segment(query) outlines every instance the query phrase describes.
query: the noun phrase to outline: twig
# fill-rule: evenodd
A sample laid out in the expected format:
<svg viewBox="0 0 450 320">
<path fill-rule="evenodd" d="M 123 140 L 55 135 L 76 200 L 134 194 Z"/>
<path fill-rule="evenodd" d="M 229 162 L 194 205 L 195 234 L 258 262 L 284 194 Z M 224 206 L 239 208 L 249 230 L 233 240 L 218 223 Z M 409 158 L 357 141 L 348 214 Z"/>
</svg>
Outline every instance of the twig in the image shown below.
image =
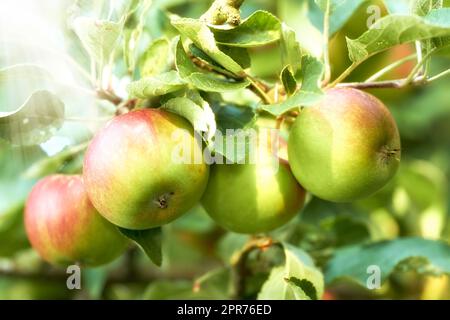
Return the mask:
<svg viewBox="0 0 450 320">
<path fill-rule="evenodd" d="M 431 82 L 436 80 L 440 78 L 445 76 L 450 75 L 450 69 L 447 70 L 442 72 L 432 77 L 428 78 L 427 82 Z"/>
<path fill-rule="evenodd" d="M 95 91 L 97 92 L 97 96 L 101 99 L 104 99 L 109 101 L 116 105 L 118 105 L 123 101 L 122 98 L 121 98 L 111 91 L 99 89 L 99 90 Z"/>
<path fill-rule="evenodd" d="M 273 102 L 271 98 L 267 95 L 266 91 L 265 91 L 267 87 L 261 83 L 261 82 L 249 75 L 247 75 L 247 79 L 249 80 L 251 86 L 250 88 L 254 93 L 258 95 L 265 104 L 273 104 Z"/>
<path fill-rule="evenodd" d="M 276 244 L 271 238 L 263 237 L 265 238 L 252 238 L 235 257 L 232 258 L 231 264 L 233 268 L 233 290 L 234 288 L 233 296 L 235 299 L 242 298 L 245 294 L 246 285 L 245 284 L 246 277 L 248 276 L 249 271 L 247 267 L 247 261 L 249 256 L 253 251 L 258 250 L 264 250 L 273 245 Z"/>
<path fill-rule="evenodd" d="M 414 81 L 418 72 L 422 69 L 423 65 L 427 62 L 429 58 L 435 51 L 436 50 L 431 50 L 424 56 L 423 56 L 410 73 L 408 77 L 406 78 L 405 82 L 408 84 Z"/>
<path fill-rule="evenodd" d="M 383 76 L 387 73 L 395 69 L 401 65 L 407 62 L 416 58 L 417 54 L 412 54 L 399 60 L 389 65 L 377 72 L 366 80 L 365 82 L 373 82 L 377 80 Z"/>
<path fill-rule="evenodd" d="M 365 82 L 361 83 L 357 82 L 351 83 L 340 83 L 336 85 L 336 87 L 343 88 L 371 89 L 372 88 L 403 88 L 409 86 L 416 86 L 425 84 L 430 81 L 422 77 L 418 77 L 412 81 L 407 81 L 407 79 L 393 80 L 373 82 Z"/>
<path fill-rule="evenodd" d="M 362 62 L 362 61 L 358 62 L 354 62 L 337 78 L 330 84 L 327 86 L 325 87 L 328 88 L 333 87 L 347 78 Z"/>
</svg>

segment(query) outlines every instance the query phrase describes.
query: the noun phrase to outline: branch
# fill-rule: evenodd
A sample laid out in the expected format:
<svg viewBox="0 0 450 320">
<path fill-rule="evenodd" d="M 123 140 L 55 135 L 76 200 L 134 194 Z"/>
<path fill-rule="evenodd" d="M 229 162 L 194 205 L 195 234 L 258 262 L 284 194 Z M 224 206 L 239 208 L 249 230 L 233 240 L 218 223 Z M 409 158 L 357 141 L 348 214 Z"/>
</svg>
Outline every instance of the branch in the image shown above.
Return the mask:
<svg viewBox="0 0 450 320">
<path fill-rule="evenodd" d="M 398 89 L 410 86 L 418 86 L 426 84 L 430 82 L 429 79 L 425 79 L 422 77 L 418 77 L 410 82 L 408 79 L 393 80 L 373 82 L 365 82 L 361 83 L 357 82 L 351 83 L 339 83 L 334 87 L 343 88 L 369 89 L 376 88 L 396 88 Z"/>
<path fill-rule="evenodd" d="M 101 89 L 99 89 L 95 92 L 97 92 L 97 96 L 101 99 L 107 100 L 116 105 L 118 105 L 122 102 L 122 98 L 121 98 L 114 93 L 110 91 Z"/>
</svg>

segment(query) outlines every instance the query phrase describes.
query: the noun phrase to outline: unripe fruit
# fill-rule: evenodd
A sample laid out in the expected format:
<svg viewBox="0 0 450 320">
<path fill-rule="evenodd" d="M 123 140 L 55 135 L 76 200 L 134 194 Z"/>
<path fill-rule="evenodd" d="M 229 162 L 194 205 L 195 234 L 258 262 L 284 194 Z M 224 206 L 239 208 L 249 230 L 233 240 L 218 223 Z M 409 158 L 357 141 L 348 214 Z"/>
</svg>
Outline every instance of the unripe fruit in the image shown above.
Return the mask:
<svg viewBox="0 0 450 320">
<path fill-rule="evenodd" d="M 211 174 L 207 188 L 202 200 L 202 204 L 210 216 L 220 225 L 229 230 L 239 233 L 247 233 L 252 234 L 270 231 L 283 225 L 293 218 L 301 209 L 304 203 L 305 191 L 297 182 L 292 174 L 287 161 L 280 158 L 273 153 L 268 143 L 258 142 L 254 150 L 255 154 L 260 154 L 259 158 L 252 162 L 248 161 L 244 164 L 216 164 L 211 169 Z"/>
<path fill-rule="evenodd" d="M 302 109 L 291 130 L 288 145 L 288 156 L 294 175 L 304 188 L 318 197 L 326 200 L 338 202 L 350 202 L 371 195 L 386 184 L 394 175 L 398 168 L 400 159 L 400 138 L 396 124 L 388 109 L 377 98 L 360 90 L 345 88 L 335 88 L 327 91 L 322 101 L 316 106 Z"/>
<path fill-rule="evenodd" d="M 121 227 L 131 229 L 147 229 L 167 224 L 192 208 L 200 199 L 208 181 L 209 167 L 203 162 L 201 140 L 194 137 L 193 127 L 183 118 L 170 112 L 154 109 L 144 109 L 130 112 L 112 119 L 94 138 L 87 151 L 84 163 L 84 178 L 89 196 L 94 205 L 106 219 Z M 187 157 L 181 154 L 184 149 L 194 155 L 200 154 L 200 159 L 188 156 L 188 161 L 183 161 L 177 156 Z"/>
<path fill-rule="evenodd" d="M 28 237 L 32 245 L 44 260 L 54 264 L 62 264 L 79 263 L 90 266 L 95 266 L 107 263 L 118 257 L 126 249 L 127 241 L 114 226 L 101 216 L 92 205 L 85 190 L 81 176 L 52 175 L 43 179 L 34 186 L 27 200 L 25 212 L 25 226 Z"/>
</svg>

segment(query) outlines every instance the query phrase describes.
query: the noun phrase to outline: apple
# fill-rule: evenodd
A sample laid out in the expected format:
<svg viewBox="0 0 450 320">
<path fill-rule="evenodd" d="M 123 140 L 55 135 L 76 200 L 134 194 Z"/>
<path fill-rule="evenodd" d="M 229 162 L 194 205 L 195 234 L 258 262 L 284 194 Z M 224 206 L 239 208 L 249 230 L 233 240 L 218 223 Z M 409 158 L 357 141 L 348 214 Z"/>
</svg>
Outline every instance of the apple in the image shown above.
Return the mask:
<svg viewBox="0 0 450 320">
<path fill-rule="evenodd" d="M 205 193 L 202 199 L 202 203 L 206 211 L 219 225 L 233 232 L 251 234 L 267 232 L 277 228 L 285 224 L 299 212 L 303 206 L 305 198 L 305 192 L 293 176 L 287 161 L 278 156 L 276 150 L 270 145 L 271 138 L 265 139 L 258 133 L 257 138 L 249 141 L 255 141 L 253 152 L 257 155 L 252 162 L 248 156 L 245 163 L 219 164 L 212 166 L 209 182 Z"/>
<path fill-rule="evenodd" d="M 88 197 L 81 176 L 77 175 L 52 175 L 41 180 L 34 186 L 26 202 L 25 215 L 25 229 L 32 246 L 40 255 L 43 259 L 53 264 L 65 264 L 78 263 L 89 266 L 95 266 L 104 264 L 113 260 L 123 253 L 127 245 L 127 241 L 117 228 L 101 216 L 93 206 Z"/>
<path fill-rule="evenodd" d="M 113 119 L 102 129 L 98 132 L 89 146 L 85 156 L 83 174 L 88 194 L 93 204 L 104 217 L 114 224 L 127 229 L 148 229 L 166 224 L 179 217 L 193 207 L 200 199 L 208 182 L 209 166 L 203 161 L 201 140 L 195 137 L 193 128 L 184 118 L 164 110 L 154 109 L 141 109 L 124 114 Z M 194 155 L 201 155 L 199 159 Z"/>
<path fill-rule="evenodd" d="M 288 142 L 288 158 L 295 176 L 302 186 L 317 197 L 334 202 L 349 202 L 369 196 L 385 185 L 394 175 L 398 168 L 400 160 L 400 139 L 397 126 L 391 114 L 384 104 L 372 95 L 356 89 L 344 88 L 334 88 L 326 91 L 325 96 L 320 103 L 315 106 L 301 110 L 291 130 Z"/>
</svg>

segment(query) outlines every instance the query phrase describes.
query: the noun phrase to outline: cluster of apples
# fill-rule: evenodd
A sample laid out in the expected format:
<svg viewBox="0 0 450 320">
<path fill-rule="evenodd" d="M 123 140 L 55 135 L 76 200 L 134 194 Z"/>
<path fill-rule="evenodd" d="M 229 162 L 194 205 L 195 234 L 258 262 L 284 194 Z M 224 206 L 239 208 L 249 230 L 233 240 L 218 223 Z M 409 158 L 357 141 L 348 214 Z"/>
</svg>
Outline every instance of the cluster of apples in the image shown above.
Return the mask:
<svg viewBox="0 0 450 320">
<path fill-rule="evenodd" d="M 209 214 L 218 224 L 231 231 L 251 234 L 271 231 L 285 224 L 300 212 L 304 204 L 306 190 L 320 198 L 337 202 L 347 202 L 368 196 L 383 186 L 396 173 L 400 158 L 400 140 L 396 124 L 387 108 L 372 95 L 355 89 L 334 88 L 327 90 L 324 99 L 316 106 L 302 109 L 290 131 L 287 147 L 288 159 L 277 155 L 276 160 L 242 164 L 215 164 L 210 166 L 204 161 L 189 163 L 174 163 L 173 158 L 173 133 L 181 128 L 189 133 L 191 147 L 201 152 L 202 146 L 195 137 L 193 127 L 180 116 L 158 109 L 140 109 L 114 118 L 95 136 L 86 152 L 82 176 L 70 176 L 56 175 L 45 178 L 34 187 L 26 204 L 25 225 L 31 244 L 45 260 L 56 264 L 76 262 L 88 265 L 99 265 L 112 260 L 124 251 L 128 243 L 116 227 L 139 230 L 157 227 L 168 223 L 179 217 L 200 202 Z M 274 156 L 270 150 L 262 149 L 259 154 Z M 266 148 L 268 144 L 258 143 L 257 148 Z"/>
</svg>

